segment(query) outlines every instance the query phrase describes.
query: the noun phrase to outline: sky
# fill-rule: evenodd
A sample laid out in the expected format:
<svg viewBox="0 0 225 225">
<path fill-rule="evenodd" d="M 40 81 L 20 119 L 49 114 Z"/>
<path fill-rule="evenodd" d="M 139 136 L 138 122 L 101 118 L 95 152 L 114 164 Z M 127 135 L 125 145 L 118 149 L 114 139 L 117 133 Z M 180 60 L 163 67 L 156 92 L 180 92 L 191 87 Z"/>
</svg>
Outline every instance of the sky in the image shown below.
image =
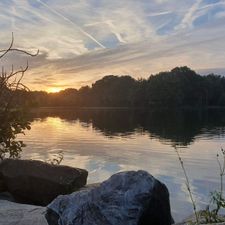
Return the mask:
<svg viewBox="0 0 225 225">
<path fill-rule="evenodd" d="M 106 75 L 112 74 L 117 75 L 130 75 L 136 78 L 146 78 L 152 74 L 169 70 L 177 66 L 188 66 L 202 74 L 213 73 L 225 75 L 225 0 L 102 0 L 0 0 L 0 49 L 6 49 L 10 43 L 12 31 L 15 39 L 14 45 L 18 48 L 24 49 L 30 52 L 40 51 L 38 56 L 31 58 L 15 52 L 10 54 L 0 62 L 0 66 L 4 66 L 9 71 L 13 63 L 15 68 L 24 67 L 29 59 L 29 68 L 24 79 L 25 84 L 33 90 L 55 91 L 71 87 L 78 88 L 85 85 L 89 85 Z"/>
</svg>

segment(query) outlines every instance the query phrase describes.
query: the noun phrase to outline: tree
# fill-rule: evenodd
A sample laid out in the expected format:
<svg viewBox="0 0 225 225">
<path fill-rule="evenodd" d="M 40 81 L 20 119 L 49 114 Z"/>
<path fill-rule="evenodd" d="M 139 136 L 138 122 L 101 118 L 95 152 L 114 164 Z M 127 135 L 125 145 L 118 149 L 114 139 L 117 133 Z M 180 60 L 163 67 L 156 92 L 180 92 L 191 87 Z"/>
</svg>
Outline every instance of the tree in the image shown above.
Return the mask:
<svg viewBox="0 0 225 225">
<path fill-rule="evenodd" d="M 22 141 L 17 141 L 17 135 L 24 133 L 25 129 L 30 129 L 30 124 L 28 120 L 24 116 L 25 110 L 25 106 L 21 103 L 16 105 L 16 100 L 15 98 L 18 93 L 22 91 L 25 92 L 29 90 L 22 82 L 25 73 L 28 69 L 28 61 L 26 66 L 15 70 L 13 64 L 9 73 L 3 66 L 0 75 L 0 158 L 1 160 L 6 157 L 10 157 L 12 158 L 19 157 L 19 155 L 25 145 Z M 11 52 L 14 54 L 21 54 L 32 57 L 36 56 L 38 53 L 32 54 L 24 50 L 13 47 L 14 43 L 14 38 L 12 33 L 12 39 L 10 44 L 8 48 L 4 50 L 0 50 L 0 62 L 5 59 L 8 53 Z"/>
</svg>

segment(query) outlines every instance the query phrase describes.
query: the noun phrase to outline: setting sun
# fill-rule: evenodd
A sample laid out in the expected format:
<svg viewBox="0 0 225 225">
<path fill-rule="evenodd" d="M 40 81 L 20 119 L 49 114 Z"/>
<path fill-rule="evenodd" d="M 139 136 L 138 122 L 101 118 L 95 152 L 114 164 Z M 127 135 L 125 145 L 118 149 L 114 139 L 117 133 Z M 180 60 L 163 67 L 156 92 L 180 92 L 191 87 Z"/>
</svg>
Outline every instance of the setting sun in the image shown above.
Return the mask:
<svg viewBox="0 0 225 225">
<path fill-rule="evenodd" d="M 60 87 L 50 87 L 52 88 L 48 88 L 47 91 L 49 93 L 56 93 L 61 91 L 62 90 L 64 89 Z"/>
</svg>

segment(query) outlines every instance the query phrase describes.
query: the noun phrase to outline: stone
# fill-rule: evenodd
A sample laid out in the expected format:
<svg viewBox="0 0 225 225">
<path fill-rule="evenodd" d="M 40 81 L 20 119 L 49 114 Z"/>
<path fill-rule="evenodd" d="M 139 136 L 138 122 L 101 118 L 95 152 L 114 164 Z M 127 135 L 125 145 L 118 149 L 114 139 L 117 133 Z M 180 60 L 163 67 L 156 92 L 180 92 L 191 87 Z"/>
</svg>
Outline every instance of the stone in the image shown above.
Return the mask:
<svg viewBox="0 0 225 225">
<path fill-rule="evenodd" d="M 46 208 L 44 207 L 28 205 L 15 203 L 4 200 L 0 200 L 0 225 L 48 225 L 48 224 L 45 218 Z"/>
<path fill-rule="evenodd" d="M 2 181 L 0 177 L 0 192 L 4 192 L 6 189 L 4 183 L 3 179 Z"/>
<path fill-rule="evenodd" d="M 5 185 L 7 191 L 11 193 L 17 202 L 31 204 L 46 206 L 48 204 L 56 197 L 61 194 L 67 194 L 77 190 L 84 186 L 86 183 L 88 172 L 85 170 L 66 166 L 56 165 L 52 165 L 41 161 L 33 160 L 26 160 L 8 159 L 4 159 L 0 164 L 0 176 L 4 182 L 4 187 Z"/>
<path fill-rule="evenodd" d="M 107 180 L 99 185 L 84 189 L 69 195 L 59 196 L 50 204 L 47 207 L 47 211 L 46 216 L 47 220 L 50 225 L 101 225 L 169 225 L 173 223 L 171 215 L 169 199 L 169 194 L 166 186 L 145 171 L 128 171 L 118 173 L 112 176 Z"/>
<path fill-rule="evenodd" d="M 3 178 L 0 173 L 0 193 L 5 191 L 6 189 L 3 179 Z M 1 163 L 3 161 L 0 161 L 0 165 Z"/>
<path fill-rule="evenodd" d="M 8 192 L 0 192 L 0 200 L 5 200 L 13 202 L 15 202 L 15 200 L 13 196 Z"/>
</svg>

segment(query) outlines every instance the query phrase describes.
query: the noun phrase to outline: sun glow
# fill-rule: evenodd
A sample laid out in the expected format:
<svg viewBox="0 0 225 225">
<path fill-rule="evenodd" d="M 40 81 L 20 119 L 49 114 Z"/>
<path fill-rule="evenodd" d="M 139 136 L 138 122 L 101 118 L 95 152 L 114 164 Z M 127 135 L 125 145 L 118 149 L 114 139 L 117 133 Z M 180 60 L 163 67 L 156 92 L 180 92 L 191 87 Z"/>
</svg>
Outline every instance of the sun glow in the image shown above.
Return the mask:
<svg viewBox="0 0 225 225">
<path fill-rule="evenodd" d="M 47 89 L 47 92 L 50 93 L 56 93 L 61 91 L 62 90 L 64 89 L 60 87 L 51 87 Z"/>
</svg>

